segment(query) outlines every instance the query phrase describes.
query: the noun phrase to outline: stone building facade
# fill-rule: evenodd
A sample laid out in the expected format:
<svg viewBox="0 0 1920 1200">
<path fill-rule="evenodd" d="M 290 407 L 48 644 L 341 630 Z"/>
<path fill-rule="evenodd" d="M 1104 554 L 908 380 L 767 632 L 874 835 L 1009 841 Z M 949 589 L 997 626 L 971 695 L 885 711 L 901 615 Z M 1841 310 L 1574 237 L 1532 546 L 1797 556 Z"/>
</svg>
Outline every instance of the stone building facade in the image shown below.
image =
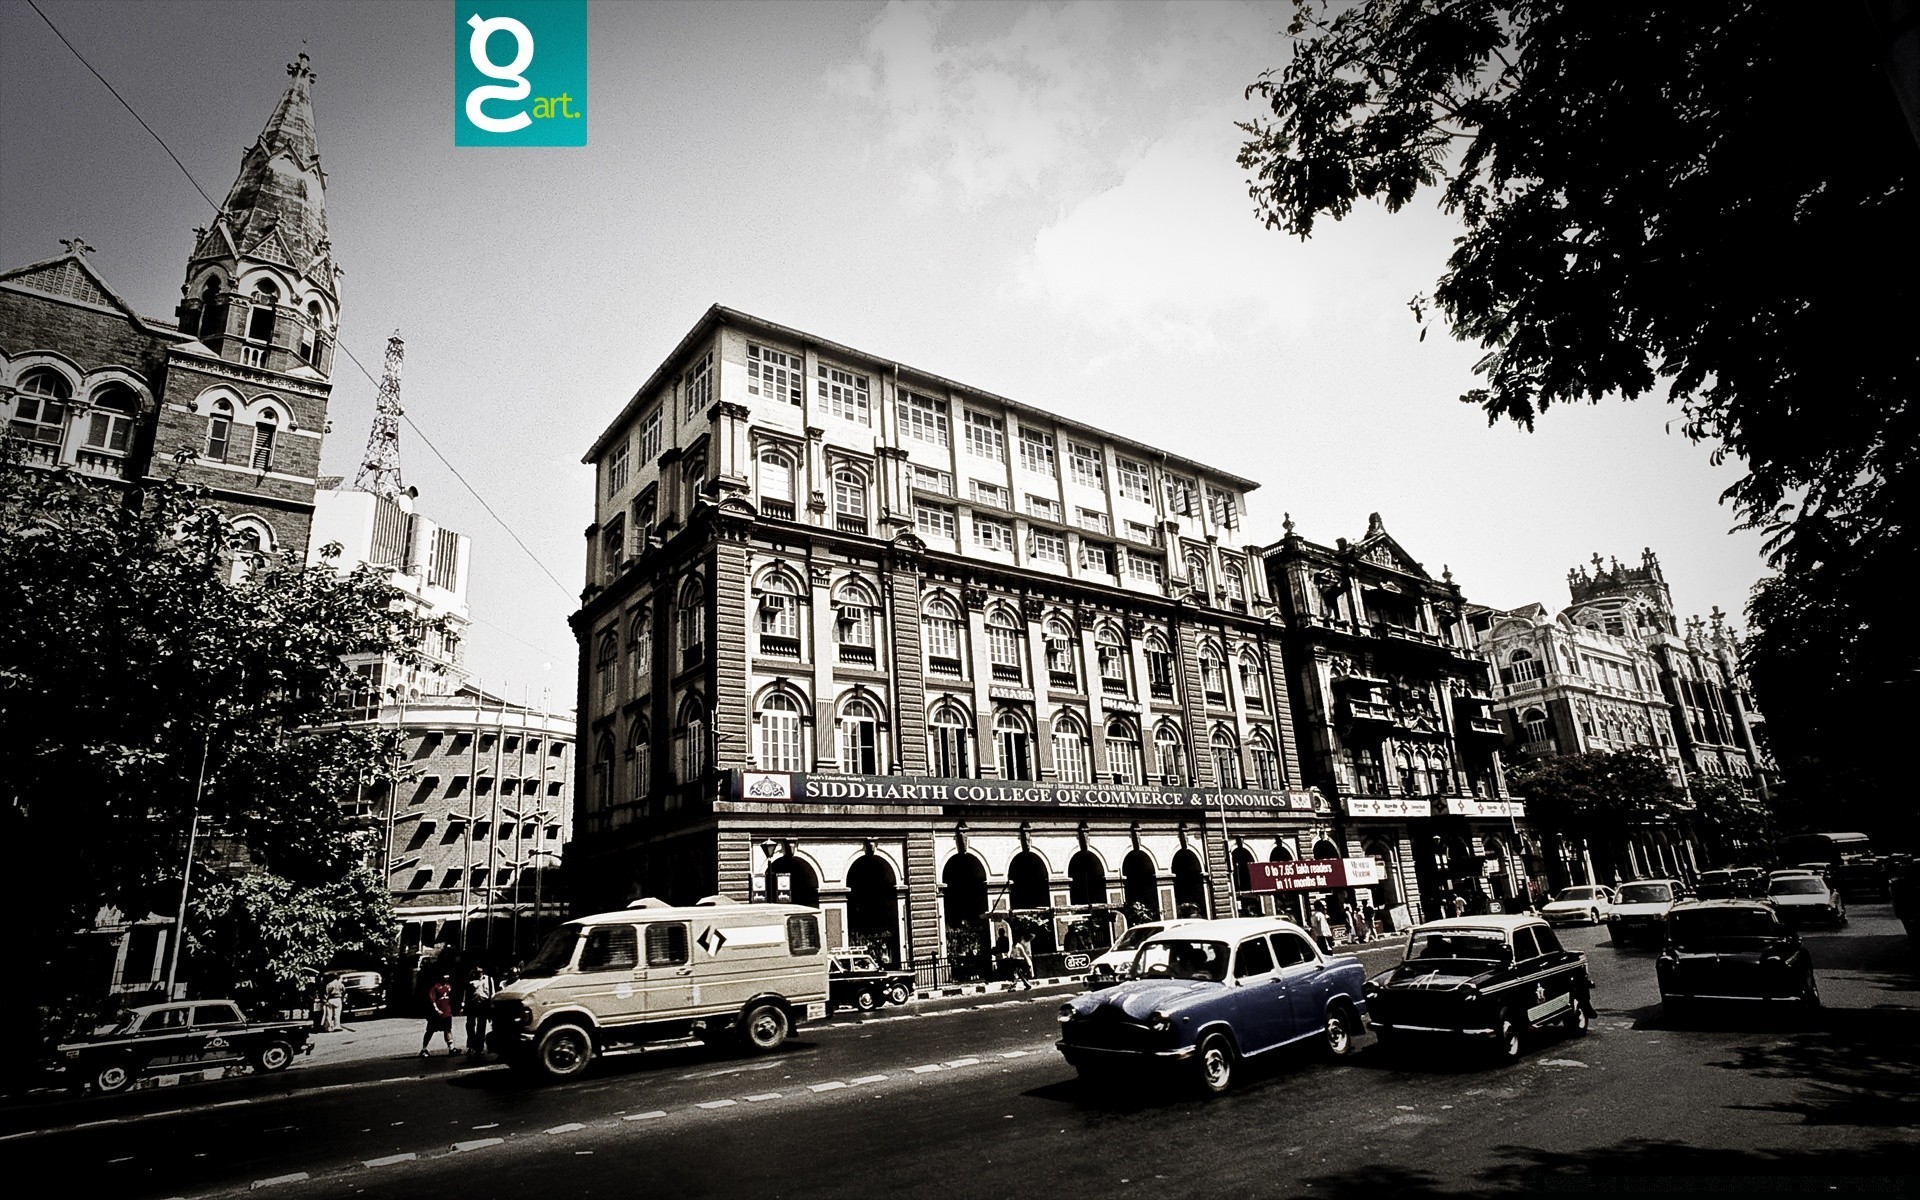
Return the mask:
<svg viewBox="0 0 1920 1200">
<path fill-rule="evenodd" d="M 1474 911 L 1524 909 L 1537 867 L 1537 843 L 1525 822 L 1523 802 L 1508 794 L 1500 755 L 1501 727 L 1493 717 L 1488 662 L 1473 646 L 1461 590 L 1446 571 L 1436 580 L 1386 531 L 1380 514 L 1372 514 L 1364 536 L 1323 546 L 1298 535 L 1289 519 L 1285 538 L 1263 554 L 1271 589 L 1287 620 L 1286 657 L 1305 782 L 1333 801 L 1340 818 L 1337 839 L 1341 855 L 1373 857 L 1384 879 L 1370 898 L 1396 925 L 1446 915 L 1446 901 L 1457 895 Z"/>
<path fill-rule="evenodd" d="M 1284 843 L 1303 856 L 1330 833 L 1330 817 L 1300 785 L 1279 619 L 1254 548 L 1236 542 L 1251 482 L 889 359 L 717 306 L 706 313 L 589 449 L 598 491 L 580 612 L 582 789 L 567 869 L 585 908 L 613 907 L 644 894 L 684 902 L 717 892 L 743 900 L 788 897 L 824 907 L 830 942 L 882 946 L 894 959 L 978 969 L 989 912 L 1030 914 L 1041 954 L 1103 944 L 1133 913 L 1232 912 L 1231 848 Z"/>
<path fill-rule="evenodd" d="M 260 551 L 300 550 L 307 541 L 328 406 L 339 302 L 311 104 L 312 73 L 303 54 L 288 70 L 292 81 L 242 165 L 212 226 L 196 230 L 178 308 L 170 320 L 138 314 L 88 261 L 85 241 L 71 238 L 59 257 L 0 272 L 0 417 L 10 444 L 30 464 L 71 470 L 129 487 L 151 478 L 176 477 L 205 488 L 210 499 Z"/>
</svg>

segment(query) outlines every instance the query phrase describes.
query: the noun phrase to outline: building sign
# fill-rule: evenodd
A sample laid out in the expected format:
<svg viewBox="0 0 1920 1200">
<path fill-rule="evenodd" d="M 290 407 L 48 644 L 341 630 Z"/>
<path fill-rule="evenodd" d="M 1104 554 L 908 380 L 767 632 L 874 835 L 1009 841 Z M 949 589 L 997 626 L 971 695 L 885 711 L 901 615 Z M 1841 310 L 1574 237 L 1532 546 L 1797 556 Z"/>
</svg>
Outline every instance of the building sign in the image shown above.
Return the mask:
<svg viewBox="0 0 1920 1200">
<path fill-rule="evenodd" d="M 1144 786 L 1068 784 L 988 779 L 947 779 L 907 776 L 865 776 L 736 771 L 729 773 L 728 796 L 735 801 L 776 803 L 1048 806 L 1066 808 L 1161 809 L 1200 810 L 1218 808 L 1312 813 L 1313 795 L 1305 790 L 1272 791 L 1220 790 Z"/>
<path fill-rule="evenodd" d="M 1280 892 L 1336 889 L 1359 886 L 1371 886 L 1382 882 L 1379 861 L 1370 857 L 1355 857 L 1266 862 L 1257 861 L 1247 864 L 1250 890 L 1257 892 Z"/>
<path fill-rule="evenodd" d="M 1426 818 L 1434 815 L 1432 802 L 1426 799 L 1412 798 L 1386 798 L 1348 797 L 1343 800 L 1349 817 Z"/>
<path fill-rule="evenodd" d="M 1516 818 L 1525 817 L 1524 803 L 1516 801 L 1491 801 L 1468 797 L 1449 797 L 1444 800 L 1446 812 L 1451 815 L 1473 817 Z"/>
</svg>

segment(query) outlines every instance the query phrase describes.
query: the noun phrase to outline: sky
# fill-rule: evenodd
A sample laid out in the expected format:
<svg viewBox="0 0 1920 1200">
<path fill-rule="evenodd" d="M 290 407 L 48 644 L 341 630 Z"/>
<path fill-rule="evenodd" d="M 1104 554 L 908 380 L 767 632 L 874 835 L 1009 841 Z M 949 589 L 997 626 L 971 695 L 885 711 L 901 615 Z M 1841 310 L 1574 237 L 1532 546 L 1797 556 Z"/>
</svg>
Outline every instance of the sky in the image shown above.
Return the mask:
<svg viewBox="0 0 1920 1200">
<path fill-rule="evenodd" d="M 1244 88 L 1286 58 L 1287 4 L 591 3 L 586 148 L 455 148 L 452 3 L 199 3 L 38 0 L 39 7 L 161 137 L 208 193 L 221 197 L 286 84 L 284 63 L 309 53 L 331 236 L 343 276 L 341 343 L 377 377 L 389 333 L 406 338 L 402 468 L 424 514 L 473 538 L 468 664 L 479 682 L 516 700 L 571 706 L 576 649 L 565 619 L 579 604 L 593 482 L 580 457 L 678 340 L 716 302 L 1015 399 L 1255 480 L 1243 533 L 1251 545 L 1278 541 L 1289 513 L 1299 535 L 1324 544 L 1364 535 L 1370 513 L 1434 576 L 1447 567 L 1471 603 L 1567 605 L 1566 572 L 1597 554 L 1637 566 L 1643 546 L 1659 554 L 1680 615 L 1738 612 L 1765 569 L 1760 542 L 1718 498 L 1742 471 L 1679 434 L 1678 411 L 1653 399 L 1551 409 L 1530 434 L 1461 402 L 1480 352 L 1436 327 L 1423 339 L 1406 302 L 1434 285 L 1458 228 L 1426 195 L 1396 215 L 1365 206 L 1304 242 L 1263 228 L 1248 197 L 1236 123 L 1263 115 Z M 75 235 L 97 248 L 90 260 L 139 312 L 172 318 L 194 230 L 213 214 L 179 168 L 23 0 L 0 0 L 0 268 L 52 257 Z M 339 356 L 322 470 L 351 479 L 364 452 L 377 384 Z"/>
</svg>

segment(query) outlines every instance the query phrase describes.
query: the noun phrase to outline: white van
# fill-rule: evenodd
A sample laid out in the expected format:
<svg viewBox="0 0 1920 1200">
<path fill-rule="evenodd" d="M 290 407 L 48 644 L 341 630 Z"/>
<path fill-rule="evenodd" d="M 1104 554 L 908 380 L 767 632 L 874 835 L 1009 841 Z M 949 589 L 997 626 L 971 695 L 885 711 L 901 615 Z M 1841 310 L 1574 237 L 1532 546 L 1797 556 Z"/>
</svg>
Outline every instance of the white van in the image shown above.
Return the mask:
<svg viewBox="0 0 1920 1200">
<path fill-rule="evenodd" d="M 652 899 L 639 900 L 623 910 L 577 918 L 551 932 L 514 982 L 496 994 L 490 1007 L 491 1045 L 517 1070 L 559 1080 L 580 1075 L 596 1055 L 612 1049 L 698 1038 L 711 1044 L 733 1036 L 758 1053 L 777 1049 L 798 1024 L 826 1017 L 828 956 L 822 949 L 819 909 L 789 904 L 743 903 L 717 896 L 680 908 Z"/>
</svg>

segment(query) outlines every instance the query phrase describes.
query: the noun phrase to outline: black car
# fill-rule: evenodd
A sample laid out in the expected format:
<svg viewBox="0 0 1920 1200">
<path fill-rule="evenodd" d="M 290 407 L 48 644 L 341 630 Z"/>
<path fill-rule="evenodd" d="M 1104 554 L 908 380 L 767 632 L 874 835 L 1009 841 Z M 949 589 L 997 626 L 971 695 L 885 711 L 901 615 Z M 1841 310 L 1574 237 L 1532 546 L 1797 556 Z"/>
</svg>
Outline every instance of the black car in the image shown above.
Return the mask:
<svg viewBox="0 0 1920 1200">
<path fill-rule="evenodd" d="M 882 966 L 869 954 L 858 952 L 839 952 L 830 957 L 828 981 L 828 1007 L 854 1007 L 864 1011 L 875 1009 L 886 1003 L 904 1004 L 911 996 L 915 983 L 913 972 L 890 970 Z"/>
<path fill-rule="evenodd" d="M 1463 1040 L 1488 1044 L 1509 1062 L 1520 1056 L 1523 1036 L 1531 1030 L 1560 1025 L 1575 1035 L 1585 1034 L 1593 1014 L 1585 954 L 1563 949 L 1552 926 L 1532 916 L 1505 915 L 1446 919 L 1419 925 L 1410 932 L 1403 962 L 1367 983 L 1366 994 L 1374 1030 L 1383 1045 L 1393 1048 L 1418 1040 Z"/>
<path fill-rule="evenodd" d="M 249 1021 L 230 999 L 158 1003 L 132 1009 L 120 1021 L 97 1028 L 90 1037 L 55 1046 L 56 1068 L 78 1085 L 106 1094 L 126 1089 L 143 1076 L 248 1064 L 256 1071 L 271 1072 L 286 1069 L 298 1054 L 311 1053 L 310 1028 L 301 1021 Z"/>
<path fill-rule="evenodd" d="M 1767 870 L 1757 867 L 1737 867 L 1705 871 L 1698 876 L 1696 894 L 1701 900 L 1755 898 L 1766 894 Z"/>
<path fill-rule="evenodd" d="M 1656 964 L 1663 1006 L 1670 1016 L 1684 1016 L 1702 1002 L 1790 1002 L 1813 1008 L 1820 1004 L 1811 957 L 1797 935 L 1786 926 L 1772 905 L 1760 901 L 1720 900 L 1679 904 L 1670 913 L 1668 941 Z"/>
</svg>

